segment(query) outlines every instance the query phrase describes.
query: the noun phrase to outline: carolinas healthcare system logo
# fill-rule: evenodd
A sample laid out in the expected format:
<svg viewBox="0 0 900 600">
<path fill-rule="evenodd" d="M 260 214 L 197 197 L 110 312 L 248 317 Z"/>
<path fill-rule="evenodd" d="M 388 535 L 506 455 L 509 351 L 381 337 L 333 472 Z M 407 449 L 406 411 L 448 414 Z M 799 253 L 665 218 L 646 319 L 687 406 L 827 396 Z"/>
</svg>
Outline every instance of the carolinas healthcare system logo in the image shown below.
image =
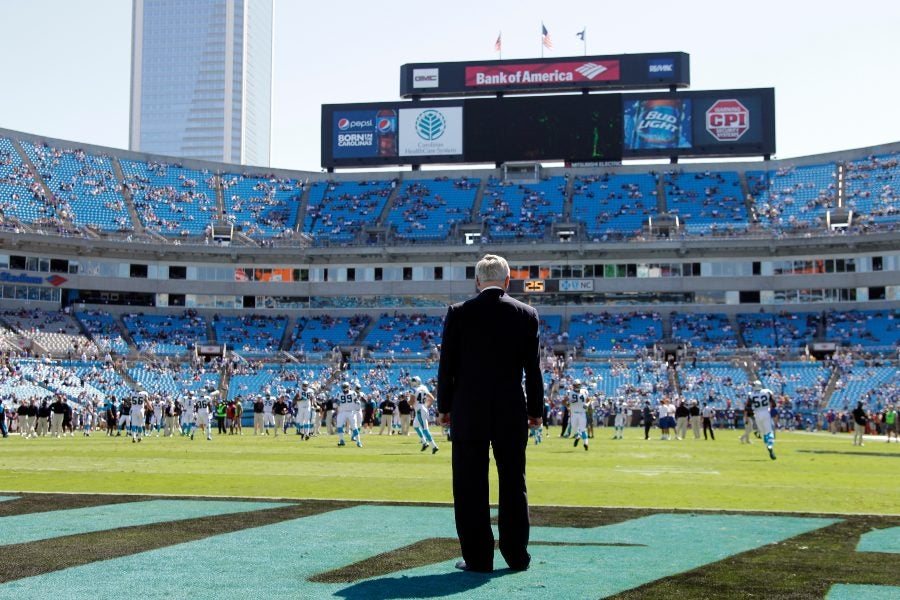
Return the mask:
<svg viewBox="0 0 900 600">
<path fill-rule="evenodd" d="M 446 132 L 446 120 L 443 114 L 436 110 L 431 109 L 423 111 L 416 119 L 415 126 L 416 132 L 421 139 L 428 141 L 433 141 L 438 139 Z"/>
</svg>

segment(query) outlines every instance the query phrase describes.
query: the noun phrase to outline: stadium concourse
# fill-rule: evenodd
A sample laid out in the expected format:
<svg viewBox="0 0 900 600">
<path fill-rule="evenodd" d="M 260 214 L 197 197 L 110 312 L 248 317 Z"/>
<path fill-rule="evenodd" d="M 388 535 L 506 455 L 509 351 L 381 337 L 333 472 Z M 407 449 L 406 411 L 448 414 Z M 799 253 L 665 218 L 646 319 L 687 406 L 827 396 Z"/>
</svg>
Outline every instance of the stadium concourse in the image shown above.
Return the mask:
<svg viewBox="0 0 900 600">
<path fill-rule="evenodd" d="M 485 252 L 503 253 L 513 267 L 510 293 L 535 305 L 540 312 L 549 423 L 562 423 L 561 390 L 580 378 L 594 401 L 593 423 L 604 423 L 620 404 L 636 426 L 644 403 L 709 404 L 717 427 L 740 427 L 750 383 L 757 379 L 777 395 L 779 428 L 850 429 L 849 411 L 864 401 L 873 433 L 882 430 L 881 416 L 898 397 L 900 255 L 898 191 L 900 144 L 788 160 L 684 165 L 602 165 L 426 172 L 317 173 L 298 171 L 263 172 L 247 167 L 152 156 L 4 130 L 0 132 L 0 343 L 3 354 L 0 393 L 13 431 L 23 406 L 65 396 L 73 409 L 73 428 L 92 412 L 96 425 L 105 406 L 145 391 L 156 404 L 219 392 L 215 402 L 240 403 L 248 426 L 255 400 L 267 394 L 292 398 L 302 380 L 315 385 L 323 408 L 342 381 L 358 382 L 377 421 L 382 400 L 398 401 L 417 375 L 433 389 L 445 306 L 471 295 L 474 261 Z"/>
</svg>

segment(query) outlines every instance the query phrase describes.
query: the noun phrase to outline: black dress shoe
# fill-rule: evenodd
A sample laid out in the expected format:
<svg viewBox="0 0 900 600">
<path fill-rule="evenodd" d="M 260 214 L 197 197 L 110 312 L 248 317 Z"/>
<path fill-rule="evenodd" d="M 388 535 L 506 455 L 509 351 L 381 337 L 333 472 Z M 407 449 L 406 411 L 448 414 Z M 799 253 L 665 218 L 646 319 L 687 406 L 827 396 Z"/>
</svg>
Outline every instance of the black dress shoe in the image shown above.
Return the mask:
<svg viewBox="0 0 900 600">
<path fill-rule="evenodd" d="M 489 573 L 494 570 L 490 568 L 486 569 L 477 569 L 469 566 L 464 560 L 460 560 L 455 564 L 455 568 L 463 571 L 485 573 Z"/>
</svg>

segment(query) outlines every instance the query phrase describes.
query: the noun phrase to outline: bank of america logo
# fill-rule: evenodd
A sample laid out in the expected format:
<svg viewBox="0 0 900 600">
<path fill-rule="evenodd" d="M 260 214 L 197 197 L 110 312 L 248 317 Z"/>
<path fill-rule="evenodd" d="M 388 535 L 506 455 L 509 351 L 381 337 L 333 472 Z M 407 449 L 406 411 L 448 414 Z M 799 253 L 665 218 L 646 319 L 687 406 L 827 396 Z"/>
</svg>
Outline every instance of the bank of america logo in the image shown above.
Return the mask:
<svg viewBox="0 0 900 600">
<path fill-rule="evenodd" d="M 587 63 L 576 69 L 576 71 L 588 79 L 591 80 L 609 69 L 604 66 L 593 63 Z"/>
</svg>

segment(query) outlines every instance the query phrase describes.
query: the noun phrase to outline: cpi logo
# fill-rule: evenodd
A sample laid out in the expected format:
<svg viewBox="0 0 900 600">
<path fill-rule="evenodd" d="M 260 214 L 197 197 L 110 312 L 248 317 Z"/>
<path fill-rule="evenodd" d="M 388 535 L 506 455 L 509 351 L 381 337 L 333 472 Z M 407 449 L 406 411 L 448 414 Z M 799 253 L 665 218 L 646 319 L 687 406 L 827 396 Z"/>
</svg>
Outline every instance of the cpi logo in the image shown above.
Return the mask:
<svg viewBox="0 0 900 600">
<path fill-rule="evenodd" d="M 723 99 L 715 102 L 706 112 L 706 129 L 716 140 L 724 142 L 737 141 L 746 133 L 750 126 L 750 112 L 741 102 L 735 99 Z"/>
<path fill-rule="evenodd" d="M 428 141 L 433 141 L 438 139 L 446 132 L 446 120 L 443 114 L 436 110 L 430 109 L 422 112 L 416 119 L 415 126 L 416 132 L 421 139 Z"/>
</svg>

